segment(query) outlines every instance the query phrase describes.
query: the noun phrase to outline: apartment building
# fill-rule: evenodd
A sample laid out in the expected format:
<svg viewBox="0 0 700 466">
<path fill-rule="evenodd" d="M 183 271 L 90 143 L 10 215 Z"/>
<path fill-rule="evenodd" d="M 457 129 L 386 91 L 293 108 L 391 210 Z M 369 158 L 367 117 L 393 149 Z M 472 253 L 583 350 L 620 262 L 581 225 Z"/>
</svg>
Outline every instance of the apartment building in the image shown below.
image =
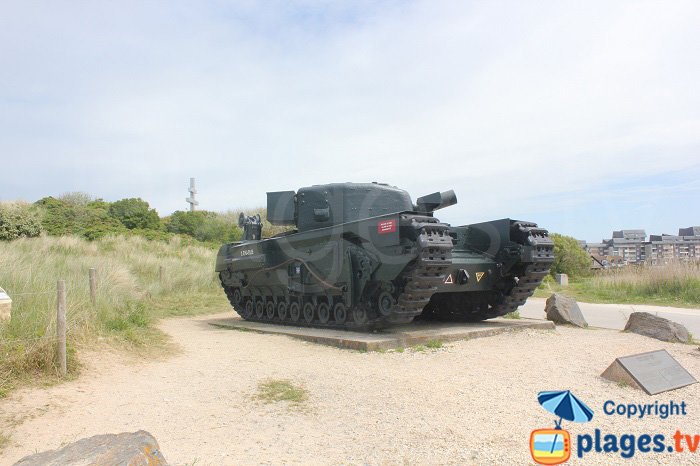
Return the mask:
<svg viewBox="0 0 700 466">
<path fill-rule="evenodd" d="M 651 235 L 649 242 L 645 244 L 646 254 L 646 262 L 653 265 L 669 263 L 675 261 L 683 261 L 700 260 L 700 227 L 679 228 L 679 235 Z"/>
<path fill-rule="evenodd" d="M 649 240 L 645 240 L 647 236 L 645 230 L 624 230 L 614 231 L 611 239 L 605 239 L 600 243 L 587 243 L 584 247 L 593 257 L 609 257 L 616 258 L 624 264 L 646 263 L 654 265 L 667 263 L 675 261 L 683 261 L 700 260 L 700 226 L 680 228 L 678 235 L 650 235 Z"/>
</svg>

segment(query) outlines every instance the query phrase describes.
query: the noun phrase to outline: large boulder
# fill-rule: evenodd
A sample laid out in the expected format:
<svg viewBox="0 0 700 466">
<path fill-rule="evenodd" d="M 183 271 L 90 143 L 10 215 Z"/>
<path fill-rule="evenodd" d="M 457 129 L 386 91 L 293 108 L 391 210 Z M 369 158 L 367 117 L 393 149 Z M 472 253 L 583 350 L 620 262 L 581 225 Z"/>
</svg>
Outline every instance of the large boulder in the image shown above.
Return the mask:
<svg viewBox="0 0 700 466">
<path fill-rule="evenodd" d="M 160 451 L 159 445 L 154 437 L 147 432 L 142 430 L 134 433 L 99 435 L 77 441 L 59 449 L 31 455 L 20 460 L 13 466 L 100 466 L 104 465 L 125 466 L 167 466 L 167 462 Z"/>
<path fill-rule="evenodd" d="M 571 324 L 582 328 L 589 327 L 576 301 L 573 299 L 563 295 L 556 293 L 547 299 L 545 309 L 547 319 L 557 324 Z"/>
<path fill-rule="evenodd" d="M 682 325 L 664 318 L 662 318 L 646 312 L 633 312 L 630 315 L 624 330 L 668 342 L 681 342 L 685 343 L 689 341 L 689 334 L 686 328 Z"/>
</svg>

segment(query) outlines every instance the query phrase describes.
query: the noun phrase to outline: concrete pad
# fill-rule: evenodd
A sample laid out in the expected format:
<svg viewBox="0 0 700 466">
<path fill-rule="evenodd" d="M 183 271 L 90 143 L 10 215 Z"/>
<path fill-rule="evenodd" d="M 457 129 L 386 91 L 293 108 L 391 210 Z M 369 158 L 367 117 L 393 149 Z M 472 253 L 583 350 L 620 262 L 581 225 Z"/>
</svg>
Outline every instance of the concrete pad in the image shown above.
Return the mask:
<svg viewBox="0 0 700 466">
<path fill-rule="evenodd" d="M 384 350 L 425 344 L 432 339 L 444 342 L 486 337 L 524 329 L 555 329 L 554 323 L 547 321 L 540 321 L 525 319 L 504 319 L 500 318 L 476 323 L 465 323 L 422 321 L 369 333 L 342 330 L 301 327 L 245 321 L 239 318 L 222 318 L 206 321 L 211 325 L 244 331 L 251 331 L 263 333 L 284 335 L 316 343 L 342 348 L 369 351 Z"/>
</svg>

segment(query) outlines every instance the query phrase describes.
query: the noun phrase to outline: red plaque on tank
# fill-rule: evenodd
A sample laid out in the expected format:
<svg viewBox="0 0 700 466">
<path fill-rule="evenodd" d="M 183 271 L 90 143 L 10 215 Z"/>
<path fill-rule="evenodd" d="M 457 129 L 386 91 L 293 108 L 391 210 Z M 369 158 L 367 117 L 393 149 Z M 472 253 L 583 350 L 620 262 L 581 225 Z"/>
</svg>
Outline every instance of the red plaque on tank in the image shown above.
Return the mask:
<svg viewBox="0 0 700 466">
<path fill-rule="evenodd" d="M 387 220 L 379 222 L 378 225 L 377 229 L 379 234 L 384 234 L 396 232 L 396 223 L 397 223 L 395 219 L 391 219 L 393 220 Z"/>
</svg>

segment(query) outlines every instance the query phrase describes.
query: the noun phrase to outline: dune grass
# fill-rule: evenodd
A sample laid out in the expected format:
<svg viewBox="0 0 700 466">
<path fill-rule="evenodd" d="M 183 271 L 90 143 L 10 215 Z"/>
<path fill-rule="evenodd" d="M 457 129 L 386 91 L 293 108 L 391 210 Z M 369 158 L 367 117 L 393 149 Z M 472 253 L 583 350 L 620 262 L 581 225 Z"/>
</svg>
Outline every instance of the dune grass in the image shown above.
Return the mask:
<svg viewBox="0 0 700 466">
<path fill-rule="evenodd" d="M 675 263 L 657 266 L 630 266 L 600 271 L 590 277 L 571 280 L 569 286 L 565 288 L 560 287 L 551 280 L 544 281 L 535 296 L 547 297 L 553 292 L 559 292 L 584 302 L 662 305 L 693 308 L 700 308 L 700 262 L 693 263 Z"/>
<path fill-rule="evenodd" d="M 195 314 L 227 309 L 228 305 L 213 270 L 216 252 L 214 248 L 201 246 L 175 237 L 168 242 L 147 240 L 136 236 L 127 237 L 113 236 L 90 242 L 77 237 L 43 237 L 0 242 L 0 284 L 13 299 L 12 318 L 9 322 L 0 322 L 0 398 L 19 384 L 30 382 L 46 383 L 57 379 L 57 367 L 55 362 L 56 284 L 59 279 L 66 280 L 67 304 L 69 375 L 77 373 L 80 350 L 100 340 L 135 347 L 148 347 L 162 343 L 165 337 L 153 326 L 158 319 L 165 316 Z M 97 270 L 98 285 L 95 305 L 90 300 L 88 272 L 92 266 Z"/>
</svg>

